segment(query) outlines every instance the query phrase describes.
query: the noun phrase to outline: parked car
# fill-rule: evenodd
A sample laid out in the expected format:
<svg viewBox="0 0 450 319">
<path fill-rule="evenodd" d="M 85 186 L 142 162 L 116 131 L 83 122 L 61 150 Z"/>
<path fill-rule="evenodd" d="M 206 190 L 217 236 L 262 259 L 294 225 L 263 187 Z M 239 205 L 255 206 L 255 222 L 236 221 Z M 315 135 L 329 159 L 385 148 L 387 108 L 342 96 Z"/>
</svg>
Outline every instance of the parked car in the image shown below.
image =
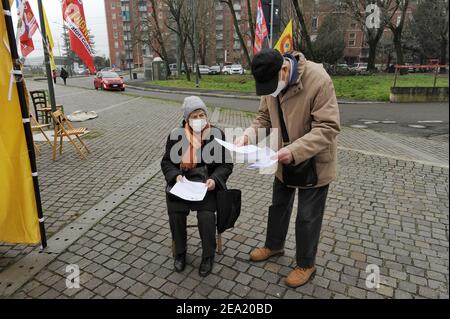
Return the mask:
<svg viewBox="0 0 450 319">
<path fill-rule="evenodd" d="M 199 70 L 199 73 L 202 75 L 206 75 L 210 73 L 210 69 L 209 66 L 205 65 L 200 65 L 198 66 Z"/>
<path fill-rule="evenodd" d="M 367 71 L 367 67 L 369 65 L 366 63 L 357 63 L 353 65 L 350 69 L 354 71 L 359 72 Z"/>
<path fill-rule="evenodd" d="M 177 64 L 175 63 L 173 64 L 169 64 L 169 68 L 171 72 L 171 74 L 175 74 L 179 73 L 177 71 Z M 181 74 L 186 74 L 186 70 L 184 65 L 182 63 L 181 68 Z M 192 68 L 189 64 L 188 67 L 190 71 L 191 72 L 192 72 Z"/>
<path fill-rule="evenodd" d="M 237 64 L 234 64 L 230 65 L 225 65 L 222 70 L 222 73 L 225 74 L 229 75 L 232 74 L 244 74 L 244 70 L 242 66 L 243 65 Z"/>
<path fill-rule="evenodd" d="M 219 65 L 215 65 L 213 66 L 212 66 L 209 68 L 210 70 L 209 74 L 216 75 L 221 73 L 221 70 Z"/>
<path fill-rule="evenodd" d="M 347 71 L 349 70 L 349 66 L 347 64 L 343 63 L 342 64 L 338 64 L 337 63 L 336 68 L 340 70 Z"/>
<path fill-rule="evenodd" d="M 123 79 L 123 77 L 119 76 L 116 72 L 106 71 L 102 71 L 98 72 L 94 80 L 94 86 L 97 91 L 100 87 L 101 90 L 119 90 L 124 91 L 125 89 L 125 85 Z"/>
<path fill-rule="evenodd" d="M 78 68 L 80 69 L 74 70 L 74 73 L 77 75 L 88 75 L 90 74 L 89 70 L 82 68 Z"/>
</svg>

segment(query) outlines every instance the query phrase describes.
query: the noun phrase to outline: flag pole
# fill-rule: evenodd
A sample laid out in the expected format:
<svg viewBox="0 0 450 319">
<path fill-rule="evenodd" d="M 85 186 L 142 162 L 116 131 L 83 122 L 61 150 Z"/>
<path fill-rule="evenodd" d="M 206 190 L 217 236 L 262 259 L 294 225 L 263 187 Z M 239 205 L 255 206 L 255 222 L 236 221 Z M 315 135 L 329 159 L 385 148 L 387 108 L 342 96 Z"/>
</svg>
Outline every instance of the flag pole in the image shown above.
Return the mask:
<svg viewBox="0 0 450 319">
<path fill-rule="evenodd" d="M 269 47 L 272 48 L 273 48 L 273 26 L 274 8 L 274 0 L 271 0 L 271 9 L 270 26 L 270 34 Z"/>
<path fill-rule="evenodd" d="M 43 10 L 42 0 L 37 0 L 38 4 L 40 20 L 40 24 L 44 51 L 45 63 L 47 76 L 47 80 L 49 89 L 49 94 L 52 112 L 56 112 L 56 104 L 55 95 L 52 76 L 52 72 L 50 63 L 49 52 L 49 46 L 48 42 L 46 29 Z"/>
<path fill-rule="evenodd" d="M 32 175 L 36 203 L 38 216 L 41 239 L 41 249 L 47 248 L 47 241 L 45 229 L 38 179 L 36 160 L 36 156 L 34 151 L 34 147 L 29 114 L 25 94 L 22 71 L 18 61 L 19 59 L 14 33 L 14 29 L 11 16 L 11 10 L 9 0 L 2 0 L 2 6 L 3 4 L 5 22 L 8 36 L 9 44 L 13 66 L 13 73 L 16 77 L 16 81 L 22 117 L 29 157 Z"/>
</svg>

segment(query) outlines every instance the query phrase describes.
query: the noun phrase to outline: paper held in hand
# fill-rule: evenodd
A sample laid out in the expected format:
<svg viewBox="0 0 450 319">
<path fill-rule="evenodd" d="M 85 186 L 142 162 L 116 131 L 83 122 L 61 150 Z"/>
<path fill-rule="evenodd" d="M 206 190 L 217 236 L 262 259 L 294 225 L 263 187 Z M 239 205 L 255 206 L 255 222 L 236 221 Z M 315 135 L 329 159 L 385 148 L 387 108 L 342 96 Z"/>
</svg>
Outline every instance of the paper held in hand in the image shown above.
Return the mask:
<svg viewBox="0 0 450 319">
<path fill-rule="evenodd" d="M 279 160 L 271 158 L 277 153 L 268 147 L 261 148 L 254 145 L 248 145 L 239 147 L 235 145 L 216 138 L 216 141 L 227 149 L 231 151 L 236 153 L 236 160 L 242 162 L 246 162 L 252 164 L 247 167 L 249 169 L 255 169 L 268 168 L 276 164 Z"/>
<path fill-rule="evenodd" d="M 202 201 L 207 193 L 207 188 L 206 183 L 194 182 L 190 181 L 184 177 L 183 177 L 181 182 L 177 182 L 170 191 L 170 193 L 185 200 L 192 201 Z"/>
</svg>

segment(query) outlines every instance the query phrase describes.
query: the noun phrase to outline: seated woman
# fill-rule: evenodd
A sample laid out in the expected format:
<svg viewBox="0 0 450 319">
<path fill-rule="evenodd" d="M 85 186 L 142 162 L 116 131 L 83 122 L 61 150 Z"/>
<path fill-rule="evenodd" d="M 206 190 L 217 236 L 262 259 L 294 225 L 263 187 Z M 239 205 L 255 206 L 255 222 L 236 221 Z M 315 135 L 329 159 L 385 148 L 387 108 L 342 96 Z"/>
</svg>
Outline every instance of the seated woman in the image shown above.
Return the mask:
<svg viewBox="0 0 450 319">
<path fill-rule="evenodd" d="M 214 138 L 224 139 L 224 133 L 218 128 L 210 125 L 207 118 L 207 108 L 199 97 L 192 96 L 185 98 L 183 105 L 184 116 L 182 126 L 173 130 L 167 140 L 165 153 L 161 162 L 161 167 L 167 183 L 166 192 L 166 199 L 172 236 L 175 246 L 175 256 L 174 267 L 177 272 L 183 271 L 186 263 L 187 237 L 186 227 L 187 217 L 190 211 L 197 211 L 198 226 L 202 245 L 202 259 L 198 275 L 205 277 L 212 271 L 216 246 L 216 221 L 215 217 L 216 207 L 216 189 L 224 189 L 228 178 L 232 172 L 233 166 L 230 155 Z M 171 194 L 170 190 L 176 182 L 182 182 L 184 176 L 187 180 L 206 183 L 208 190 L 202 201 L 188 201 Z"/>
</svg>

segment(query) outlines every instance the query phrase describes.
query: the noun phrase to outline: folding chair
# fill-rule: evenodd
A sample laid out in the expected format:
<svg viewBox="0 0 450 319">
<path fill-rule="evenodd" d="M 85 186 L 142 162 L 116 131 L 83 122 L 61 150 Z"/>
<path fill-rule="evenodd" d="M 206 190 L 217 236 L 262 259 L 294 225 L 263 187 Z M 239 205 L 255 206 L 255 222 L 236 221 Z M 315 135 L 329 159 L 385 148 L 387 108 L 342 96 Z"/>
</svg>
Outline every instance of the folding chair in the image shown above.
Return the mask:
<svg viewBox="0 0 450 319">
<path fill-rule="evenodd" d="M 30 94 L 35 112 L 36 121 L 40 124 L 39 116 L 43 117 L 44 118 L 44 122 L 45 124 L 49 124 L 51 116 L 50 115 L 51 111 L 51 107 L 49 103 L 48 96 L 46 90 L 36 90 L 34 91 L 30 91 Z M 63 106 L 59 104 L 55 106 L 58 109 L 63 110 Z"/>
<path fill-rule="evenodd" d="M 41 124 L 37 122 L 31 114 L 30 115 L 31 127 L 32 131 L 40 131 L 42 135 L 43 135 L 50 147 L 54 147 L 53 146 L 49 138 L 43 129 L 51 126 L 51 124 Z M 37 154 L 40 155 L 40 148 L 38 144 L 34 141 L 33 141 L 35 149 Z"/>
<path fill-rule="evenodd" d="M 59 139 L 59 151 L 60 155 L 62 154 L 63 140 L 64 137 L 67 137 L 69 141 L 75 148 L 79 154 L 82 159 L 86 159 L 86 155 L 90 153 L 90 152 L 86 145 L 79 136 L 83 134 L 87 131 L 87 128 L 79 127 L 81 128 L 74 128 L 70 123 L 66 117 L 60 109 L 58 111 L 51 113 L 55 126 L 54 132 L 53 155 L 53 160 L 56 160 L 56 151 L 58 147 L 58 137 Z M 82 151 L 85 150 L 86 154 Z M 73 135 L 76 138 L 72 138 Z M 78 141 L 80 145 L 76 143 Z"/>
</svg>

